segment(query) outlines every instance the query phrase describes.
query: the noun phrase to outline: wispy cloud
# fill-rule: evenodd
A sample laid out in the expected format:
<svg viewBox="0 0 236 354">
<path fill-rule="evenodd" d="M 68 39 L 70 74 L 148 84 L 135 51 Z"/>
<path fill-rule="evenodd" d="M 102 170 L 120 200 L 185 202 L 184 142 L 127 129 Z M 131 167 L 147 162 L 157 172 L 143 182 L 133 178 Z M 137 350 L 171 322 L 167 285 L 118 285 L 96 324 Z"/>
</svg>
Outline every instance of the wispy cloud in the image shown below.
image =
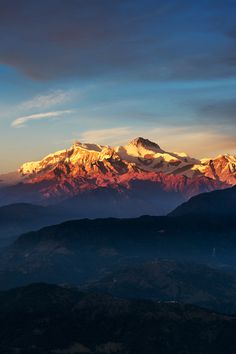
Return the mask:
<svg viewBox="0 0 236 354">
<path fill-rule="evenodd" d="M 127 144 L 127 142 L 139 136 L 149 139 L 159 144 L 165 151 L 175 151 L 182 152 L 184 151 L 190 155 L 200 158 L 205 157 L 214 156 L 221 153 L 227 153 L 236 154 L 236 138 L 233 136 L 229 136 L 227 133 L 208 130 L 204 131 L 200 130 L 192 131 L 191 127 L 166 127 L 166 126 L 155 128 L 157 127 L 143 128 L 134 128 L 126 126 L 128 127 L 116 127 L 108 129 L 92 130 L 85 131 L 78 136 L 79 140 L 86 142 L 113 145 L 111 146 Z"/>
<path fill-rule="evenodd" d="M 113 144 L 119 144 L 120 142 L 124 142 L 125 140 L 130 138 L 132 135 L 132 131 L 130 127 L 115 127 L 113 128 L 102 129 L 96 130 L 89 130 L 81 133 L 78 138 L 83 141 L 86 142 L 92 142 L 100 144 L 108 144 L 106 145 Z"/>
<path fill-rule="evenodd" d="M 20 104 L 19 107 L 21 109 L 27 110 L 40 108 L 41 109 L 45 109 L 54 106 L 63 104 L 71 100 L 71 99 L 73 95 L 72 91 L 54 90 L 56 91 L 51 91 L 46 94 L 37 95 L 30 100 L 28 100 Z"/>
<path fill-rule="evenodd" d="M 56 111 L 41 113 L 34 114 L 21 117 L 20 117 L 16 119 L 12 122 L 11 126 L 15 128 L 23 127 L 28 121 L 37 120 L 54 118 L 65 114 L 69 114 L 73 112 L 72 110 L 65 110 L 61 111 Z"/>
</svg>

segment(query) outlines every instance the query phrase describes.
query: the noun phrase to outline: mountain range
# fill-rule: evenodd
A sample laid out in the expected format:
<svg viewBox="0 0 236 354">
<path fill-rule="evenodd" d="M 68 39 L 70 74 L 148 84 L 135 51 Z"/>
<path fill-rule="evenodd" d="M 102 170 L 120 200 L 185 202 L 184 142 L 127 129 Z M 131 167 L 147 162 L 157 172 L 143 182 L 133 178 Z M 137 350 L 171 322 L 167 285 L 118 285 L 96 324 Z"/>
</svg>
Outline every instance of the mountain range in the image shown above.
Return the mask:
<svg viewBox="0 0 236 354">
<path fill-rule="evenodd" d="M 55 283 L 70 283 L 79 285 L 105 276 L 109 273 L 117 270 L 122 267 L 165 258 L 188 262 L 202 263 L 226 269 L 235 269 L 236 265 L 235 259 L 236 245 L 235 237 L 236 219 L 236 186 L 232 188 L 208 193 L 194 197 L 181 207 L 167 216 L 152 217 L 146 216 L 133 219 L 118 219 L 112 218 L 89 220 L 90 219 L 68 221 L 61 224 L 46 227 L 39 230 L 26 233 L 17 238 L 15 242 L 1 252 L 0 263 L 0 284 L 2 288 L 7 288 L 27 284 L 32 282 L 45 281 Z M 229 206 L 222 203 L 230 192 L 232 196 L 229 213 L 225 213 Z M 199 206 L 207 211 L 202 215 L 195 212 Z M 212 206 L 219 210 L 212 214 Z M 189 211 L 185 212 L 189 206 Z"/>
<path fill-rule="evenodd" d="M 236 349 L 235 335 L 236 325 L 236 264 L 235 260 L 236 244 L 235 238 L 236 220 L 236 186 L 206 193 L 195 195 L 166 216 L 147 216 L 119 219 L 115 218 L 72 220 L 22 234 L 12 243 L 0 251 L 0 345 L 0 352 L 6 354 L 20 353 L 25 354 L 62 354 L 89 353 L 106 354 L 110 353 L 128 354 L 149 353 L 172 354 L 176 353 L 197 354 L 204 353 L 211 354 L 234 354 Z M 40 206 L 29 204 L 14 204 L 0 208 L 0 224 L 7 228 L 16 226 L 16 234 L 20 229 L 35 228 L 42 223 L 49 223 L 61 216 L 66 217 L 66 213 L 60 215 L 65 201 L 55 205 Z M 101 196 L 104 192 L 97 188 L 96 193 Z M 66 203 L 74 202 L 70 197 Z"/>
<path fill-rule="evenodd" d="M 167 213 L 192 196 L 200 193 L 228 187 L 236 184 L 236 156 L 222 155 L 215 158 L 196 159 L 189 156 L 185 153 L 169 152 L 162 149 L 158 144 L 140 137 L 133 140 L 126 145 L 114 147 L 76 142 L 68 149 L 55 152 L 38 161 L 24 163 L 17 172 L 0 176 L 0 205 L 19 202 L 38 203 L 46 205 L 51 204 L 65 203 L 62 208 L 67 209 L 73 204 L 73 210 L 78 209 L 77 217 L 92 217 L 107 216 L 132 217 L 144 214 L 160 215 Z M 94 205 L 105 198 L 106 202 L 99 208 Z"/>
</svg>

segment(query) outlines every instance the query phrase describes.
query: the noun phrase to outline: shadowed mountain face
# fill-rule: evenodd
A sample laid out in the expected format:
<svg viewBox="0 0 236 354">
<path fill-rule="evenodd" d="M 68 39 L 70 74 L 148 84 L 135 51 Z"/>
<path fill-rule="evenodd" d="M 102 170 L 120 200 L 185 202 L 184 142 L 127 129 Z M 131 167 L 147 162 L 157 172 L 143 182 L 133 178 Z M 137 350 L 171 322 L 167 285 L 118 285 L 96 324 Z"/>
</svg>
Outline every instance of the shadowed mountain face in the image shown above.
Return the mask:
<svg viewBox="0 0 236 354">
<path fill-rule="evenodd" d="M 236 314 L 236 276 L 205 265 L 182 262 L 178 262 L 167 260 L 159 260 L 134 266 L 125 267 L 95 282 L 81 288 L 87 291 L 92 292 L 112 294 L 113 296 L 166 301 L 174 301 L 193 304 L 224 313 L 232 314 Z"/>
<path fill-rule="evenodd" d="M 174 354 L 178 353 L 193 354 L 223 354 L 227 347 L 227 354 L 236 354 L 236 318 L 224 314 L 236 314 L 236 287 L 235 262 L 236 242 L 235 236 L 236 222 L 236 209 L 235 186 L 234 188 L 204 194 L 193 198 L 168 216 L 157 217 L 145 216 L 134 219 L 117 219 L 113 218 L 89 220 L 89 219 L 69 221 L 23 234 L 13 244 L 1 251 L 0 264 L 0 288 L 4 289 L 36 282 L 50 282 L 56 284 L 68 284 L 65 288 L 56 285 L 38 284 L 0 292 L 0 352 L 7 354 L 99 353 L 142 354 Z M 46 220 L 59 215 L 60 208 L 31 206 L 23 204 L 0 209 L 1 221 L 9 224 L 13 214 L 15 223 L 21 225 L 37 219 Z"/>
<path fill-rule="evenodd" d="M 178 207 L 172 212 L 169 214 L 172 216 L 194 216 L 211 217 L 216 216 L 214 217 L 222 216 L 227 217 L 236 216 L 236 187 L 232 187 L 222 191 L 215 191 L 208 193 L 201 194 L 192 198 L 186 203 L 183 204 Z"/>
<path fill-rule="evenodd" d="M 18 181 L 16 175 L 8 180 L 6 176 L 0 177 L 0 205 L 23 202 L 48 205 L 66 202 L 60 205 L 68 215 L 75 214 L 77 218 L 81 216 L 86 217 L 136 217 L 144 214 L 157 215 L 165 215 L 193 195 L 218 189 L 222 189 L 236 184 L 236 174 L 235 167 L 236 157 L 227 155 L 221 156 L 214 159 L 207 159 L 199 160 L 191 157 L 184 153 L 176 153 L 164 151 L 159 145 L 143 138 L 138 138 L 123 146 L 112 147 L 95 144 L 84 144 L 77 142 L 69 149 L 56 152 L 47 156 L 40 161 L 28 162 L 22 165 L 18 172 Z M 100 206 L 102 198 L 107 201 Z M 73 211 L 70 204 L 73 203 Z"/>
<path fill-rule="evenodd" d="M 236 323 L 236 318 L 217 314 L 189 305 L 174 303 L 162 303 L 140 300 L 129 300 L 113 298 L 110 296 L 81 293 L 72 289 L 59 287 L 54 285 L 36 284 L 24 288 L 20 288 L 0 293 L 0 347 L 1 353 L 40 354 L 65 353 L 99 353 L 140 354 L 147 353 L 174 354 L 178 353 L 195 354 L 204 353 L 213 354 L 223 354 L 227 347 L 227 354 L 234 354 L 236 350 L 236 341 L 235 337 Z"/>
<path fill-rule="evenodd" d="M 101 189 L 91 192 L 87 192 L 79 197 L 75 197 L 56 205 L 43 206 L 21 203 L 0 207 L 0 246 L 5 246 L 15 239 L 18 235 L 24 232 L 37 229 L 41 227 L 72 219 L 80 219 L 86 217 L 89 209 L 90 217 L 106 217 L 108 205 L 110 210 L 108 214 L 112 217 L 122 217 L 123 214 L 130 214 L 134 216 L 138 213 L 143 214 L 147 211 L 150 215 L 154 209 L 158 210 L 161 214 L 165 214 L 168 209 L 169 201 L 174 202 L 174 198 L 172 193 L 161 191 L 157 185 L 144 182 L 141 183 L 136 181 L 132 190 L 127 193 L 123 192 L 118 193 L 116 190 Z M 186 224 L 191 224 L 191 218 L 196 216 L 210 220 L 216 214 L 230 217 L 235 214 L 236 186 L 222 191 L 217 191 L 200 195 L 192 198 L 187 202 L 176 208 L 169 216 L 179 216 L 179 217 L 187 215 Z M 175 206 L 181 200 L 182 196 L 176 192 L 175 199 Z M 144 203 L 145 194 L 149 196 L 149 202 Z M 159 199 L 156 198 L 158 193 Z"/>
<path fill-rule="evenodd" d="M 131 220 L 105 220 L 69 222 L 53 227 L 45 228 L 37 232 L 33 232 L 23 235 L 10 247 L 2 252 L 0 262 L 0 283 L 2 288 L 6 288 L 37 281 L 44 281 L 60 283 L 72 283 L 79 284 L 99 278 L 125 265 L 127 266 L 161 258 L 170 258 L 190 262 L 211 263 L 217 266 L 226 266 L 235 267 L 235 253 L 236 249 L 234 227 L 230 230 L 224 231 L 217 231 L 217 224 L 213 229 L 198 231 L 182 229 L 180 224 L 172 223 L 172 230 L 167 228 L 166 220 L 158 222 L 155 218 L 143 218 Z"/>
<path fill-rule="evenodd" d="M 125 265 L 130 265 L 159 258 L 169 258 L 191 262 L 204 263 L 212 263 L 218 266 L 225 265 L 235 267 L 236 263 L 235 259 L 236 245 L 235 235 L 236 219 L 234 214 L 221 215 L 216 218 L 211 213 L 197 216 L 190 212 L 187 216 L 143 217 L 136 219 L 104 219 L 71 221 L 22 235 L 17 241 L 1 254 L 0 265 L 0 286 L 4 288 L 29 283 L 33 281 L 66 282 L 78 284 L 96 279 Z M 215 204 L 215 200 L 211 194 L 205 194 L 205 204 L 211 203 Z M 230 193 L 229 189 L 212 195 L 221 196 Z M 235 198 L 231 202 L 236 203 Z M 192 206 L 192 200 L 188 202 Z M 222 204 L 218 201 L 221 209 Z"/>
<path fill-rule="evenodd" d="M 157 215 L 165 215 L 191 196 L 199 193 L 227 187 L 229 185 L 204 177 L 197 177 L 195 180 L 179 176 L 148 173 L 144 179 L 142 173 L 138 176 L 132 175 L 126 180 L 124 176 L 115 175 L 113 181 L 107 185 L 101 185 L 96 181 L 100 174 L 96 174 L 96 178 L 90 179 L 86 177 L 81 180 L 73 180 L 73 187 L 67 178 L 53 178 L 49 181 L 22 183 L 0 189 L 0 205 L 25 202 L 33 204 L 52 205 L 64 211 L 64 215 L 74 215 L 78 218 L 83 217 L 136 217 L 144 214 Z M 61 194 L 52 192 L 52 197 L 46 198 L 42 197 L 42 192 L 54 186 Z M 107 182 L 110 178 L 105 175 L 103 177 Z M 122 183 L 117 182 L 121 177 Z"/>
</svg>

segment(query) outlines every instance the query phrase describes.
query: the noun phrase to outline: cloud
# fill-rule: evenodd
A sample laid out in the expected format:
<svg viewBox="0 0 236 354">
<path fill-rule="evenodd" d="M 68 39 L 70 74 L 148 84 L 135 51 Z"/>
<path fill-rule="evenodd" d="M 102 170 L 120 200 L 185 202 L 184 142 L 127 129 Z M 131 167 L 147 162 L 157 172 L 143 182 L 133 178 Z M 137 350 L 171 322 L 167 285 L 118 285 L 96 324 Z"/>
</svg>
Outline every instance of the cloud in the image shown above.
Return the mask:
<svg viewBox="0 0 236 354">
<path fill-rule="evenodd" d="M 231 136 L 222 132 L 203 130 L 199 128 L 194 131 L 189 127 L 167 127 L 165 126 L 157 128 L 155 126 L 151 128 L 134 128 L 126 126 L 127 127 L 116 127 L 107 129 L 89 130 L 81 133 L 78 137 L 78 139 L 88 143 L 96 143 L 114 146 L 117 145 L 125 145 L 131 140 L 139 136 L 149 139 L 159 144 L 164 150 L 169 151 L 185 152 L 192 156 L 200 158 L 207 157 L 213 157 L 218 154 L 227 153 L 236 154 L 236 136 Z"/>
<path fill-rule="evenodd" d="M 116 128 L 112 128 L 93 130 L 89 130 L 81 133 L 78 137 L 78 139 L 83 141 L 86 142 L 93 142 L 95 143 L 108 145 L 111 144 L 119 144 L 119 142 L 124 141 L 132 136 L 132 129 L 129 127 L 114 127 Z"/>
<path fill-rule="evenodd" d="M 69 76 L 83 78 L 98 77 L 112 74 L 124 79 L 158 80 L 225 77 L 236 75 L 235 46 L 226 33 L 235 25 L 236 2 L 232 1 L 201 1 L 197 2 L 193 0 L 112 0 L 70 0 L 21 0 L 0 0 L 0 37 L 1 45 L 0 62 L 14 68 L 36 80 L 51 80 Z"/>
<path fill-rule="evenodd" d="M 228 153 L 236 155 L 236 136 L 231 136 L 223 132 L 206 131 L 200 130 L 194 132 L 193 130 L 186 130 L 186 132 L 178 134 L 178 131 L 176 134 L 172 133 L 164 138 L 168 147 L 170 151 L 174 149 L 178 151 L 184 151 L 190 155 L 199 158 L 214 157 L 220 154 L 224 154 Z M 163 139 L 162 137 L 161 143 Z"/>
<path fill-rule="evenodd" d="M 65 114 L 69 114 L 73 112 L 70 110 L 65 110 L 63 111 L 59 111 L 40 113 L 34 114 L 26 116 L 20 117 L 16 119 L 12 122 L 11 126 L 15 128 L 23 127 L 28 121 L 54 118 Z"/>
<path fill-rule="evenodd" d="M 54 91 L 50 91 L 49 93 L 45 94 L 37 95 L 30 100 L 24 102 L 19 105 L 20 110 L 21 109 L 28 110 L 40 108 L 41 109 L 45 109 L 56 105 L 60 105 L 65 103 L 71 100 L 72 96 L 72 92 L 70 91 L 56 90 Z"/>
</svg>

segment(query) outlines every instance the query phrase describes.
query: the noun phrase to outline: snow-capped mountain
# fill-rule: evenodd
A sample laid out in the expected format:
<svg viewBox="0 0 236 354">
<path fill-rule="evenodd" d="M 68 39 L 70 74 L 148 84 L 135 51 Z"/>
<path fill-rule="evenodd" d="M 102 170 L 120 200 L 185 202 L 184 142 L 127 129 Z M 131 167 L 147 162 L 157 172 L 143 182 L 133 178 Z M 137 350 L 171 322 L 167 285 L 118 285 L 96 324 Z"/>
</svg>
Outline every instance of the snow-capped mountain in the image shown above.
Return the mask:
<svg viewBox="0 0 236 354">
<path fill-rule="evenodd" d="M 173 207 L 192 196 L 202 192 L 223 188 L 236 184 L 236 157 L 227 155 L 218 156 L 214 159 L 206 159 L 200 160 L 189 156 L 185 153 L 169 152 L 164 150 L 157 144 L 146 139 L 140 137 L 133 140 L 126 145 L 113 147 L 76 142 L 69 149 L 61 150 L 46 156 L 42 160 L 24 163 L 19 169 L 18 174 L 20 183 L 9 186 L 1 189 L 0 198 L 12 201 L 22 201 L 22 195 L 24 201 L 50 202 L 62 200 L 98 190 L 114 191 L 125 200 L 137 198 L 148 205 L 151 200 L 156 202 L 156 196 L 162 197 L 159 203 L 163 206 L 172 195 L 175 201 Z"/>
<path fill-rule="evenodd" d="M 94 144 L 88 144 L 77 142 L 72 145 L 69 149 L 58 151 L 45 157 L 39 161 L 25 163 L 20 167 L 19 172 L 21 176 L 26 176 L 31 179 L 43 177 L 52 172 L 61 174 L 59 171 L 66 175 L 73 175 L 74 177 L 92 175 L 99 173 L 106 175 L 112 174 L 121 175 L 128 173 L 140 173 L 149 172 L 185 176 L 189 178 L 200 176 L 208 177 L 214 180 L 225 182 L 231 185 L 236 185 L 236 156 L 226 155 L 221 155 L 212 159 L 209 158 L 200 160 L 189 156 L 186 153 L 168 152 L 164 150 L 157 144 L 146 139 L 140 137 L 133 140 L 124 146 L 111 147 Z"/>
<path fill-rule="evenodd" d="M 225 182 L 226 182 L 231 185 L 236 185 L 236 156 L 228 155 L 230 154 L 226 154 L 224 155 L 220 155 L 213 159 L 202 159 L 201 161 L 201 165 L 199 170 L 206 176 L 213 179 L 218 180 Z M 198 166 L 194 166 L 195 169 Z"/>
<path fill-rule="evenodd" d="M 140 168 L 146 171 L 160 172 L 170 174 L 184 174 L 185 170 L 190 168 L 194 165 L 200 163 L 200 161 L 196 159 L 190 157 L 185 153 L 168 152 L 161 149 L 159 145 L 146 139 L 140 137 L 131 141 L 128 145 L 116 147 L 115 150 L 119 155 L 123 159 L 136 164 Z"/>
<path fill-rule="evenodd" d="M 121 158 L 114 148 L 93 144 L 84 144 L 79 142 L 75 142 L 70 149 L 59 151 L 53 154 L 48 155 L 40 161 L 32 162 L 28 162 L 22 165 L 19 170 L 20 174 L 33 178 L 41 176 L 53 171 L 56 172 L 65 168 L 65 174 L 72 174 L 74 177 L 83 176 L 100 172 L 103 174 L 110 172 L 121 174 L 126 172 L 135 170 L 136 168 L 135 164 Z"/>
</svg>

